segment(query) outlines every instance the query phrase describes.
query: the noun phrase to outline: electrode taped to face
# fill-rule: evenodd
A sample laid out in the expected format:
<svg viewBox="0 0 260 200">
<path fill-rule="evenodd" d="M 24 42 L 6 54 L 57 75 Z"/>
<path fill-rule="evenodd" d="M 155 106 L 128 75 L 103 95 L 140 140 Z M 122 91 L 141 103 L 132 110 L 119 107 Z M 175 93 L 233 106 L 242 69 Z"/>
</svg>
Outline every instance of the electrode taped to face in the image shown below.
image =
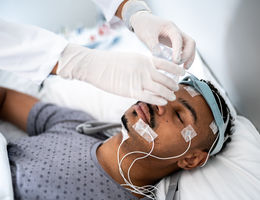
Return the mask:
<svg viewBox="0 0 260 200">
<path fill-rule="evenodd" d="M 200 93 L 195 90 L 195 89 L 190 86 L 185 86 L 184 89 L 193 97 L 198 96 L 196 95 L 200 95 Z"/>
<path fill-rule="evenodd" d="M 189 142 L 188 146 L 184 152 L 180 154 L 169 157 L 159 157 L 155 155 L 152 154 L 154 147 L 154 141 L 155 139 L 158 135 L 141 119 L 140 119 L 132 126 L 137 133 L 150 143 L 152 142 L 152 147 L 149 152 L 135 151 L 129 152 L 126 154 L 120 159 L 119 155 L 120 149 L 121 146 L 124 142 L 129 136 L 124 126 L 122 124 L 122 131 L 123 139 L 118 147 L 117 156 L 119 171 L 121 176 L 124 180 L 125 184 L 121 184 L 122 186 L 126 186 L 130 187 L 129 190 L 137 194 L 140 194 L 149 198 L 150 199 L 156 199 L 156 196 L 155 191 L 159 189 L 156 186 L 150 185 L 143 186 L 141 187 L 134 185 L 131 179 L 130 174 L 131 169 L 134 164 L 137 160 L 143 159 L 149 156 L 150 156 L 157 159 L 163 160 L 174 159 L 182 156 L 187 153 L 190 148 L 192 138 L 194 138 L 197 134 L 190 124 L 189 125 L 183 129 L 181 133 L 184 138 L 185 142 Z M 133 160 L 127 171 L 127 175 L 128 181 L 125 177 L 121 166 L 124 159 L 131 154 L 144 154 L 144 156 L 138 157 Z M 149 194 L 146 193 L 151 193 Z"/>
<path fill-rule="evenodd" d="M 214 120 L 213 120 L 209 126 L 214 134 L 216 134 L 218 132 L 218 128 Z"/>
<path fill-rule="evenodd" d="M 135 131 L 147 141 L 150 143 L 150 142 L 154 141 L 154 140 L 158 135 L 151 129 L 149 125 L 147 125 L 141 118 L 131 127 L 133 127 Z"/>
<path fill-rule="evenodd" d="M 188 126 L 184 128 L 181 132 L 182 135 L 185 141 L 188 142 L 197 135 L 197 134 L 191 125 L 188 125 Z"/>
</svg>

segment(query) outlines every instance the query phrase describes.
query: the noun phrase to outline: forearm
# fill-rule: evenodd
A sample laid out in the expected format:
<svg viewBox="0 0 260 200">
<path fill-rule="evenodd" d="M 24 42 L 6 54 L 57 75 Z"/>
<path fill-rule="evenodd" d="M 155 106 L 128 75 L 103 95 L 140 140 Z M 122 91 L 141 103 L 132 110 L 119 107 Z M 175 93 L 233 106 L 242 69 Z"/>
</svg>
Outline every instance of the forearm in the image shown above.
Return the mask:
<svg viewBox="0 0 260 200">
<path fill-rule="evenodd" d="M 124 4 L 129 0 L 124 0 L 120 5 L 117 10 L 115 14 L 115 16 L 120 17 L 118 18 L 122 19 L 122 11 Z"/>
<path fill-rule="evenodd" d="M 26 131 L 27 121 L 28 116 L 30 111 L 34 104 L 38 102 L 39 101 L 38 99 L 28 95 L 12 90 L 4 88 L 0 88 L 0 119 L 7 121 L 15 125 L 25 131 Z"/>
<path fill-rule="evenodd" d="M 58 61 L 51 72 L 52 75 L 57 75 Z"/>
</svg>

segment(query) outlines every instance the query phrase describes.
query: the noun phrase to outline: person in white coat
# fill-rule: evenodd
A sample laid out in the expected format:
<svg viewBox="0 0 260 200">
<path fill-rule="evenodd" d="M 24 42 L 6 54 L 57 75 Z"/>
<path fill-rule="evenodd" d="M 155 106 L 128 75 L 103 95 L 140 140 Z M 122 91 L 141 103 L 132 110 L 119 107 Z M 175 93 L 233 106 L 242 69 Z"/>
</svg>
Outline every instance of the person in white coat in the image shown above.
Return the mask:
<svg viewBox="0 0 260 200">
<path fill-rule="evenodd" d="M 173 62 L 154 57 L 147 57 L 143 55 L 135 53 L 128 53 L 93 50 L 69 43 L 63 38 L 52 33 L 37 27 L 12 23 L 0 19 L 0 69 L 16 72 L 29 79 L 40 83 L 52 72 L 65 78 L 76 79 L 88 82 L 106 91 L 119 95 L 133 98 L 150 103 L 160 105 L 165 105 L 169 99 L 171 101 L 175 100 L 175 96 L 173 92 L 178 90 L 177 83 L 156 69 L 160 69 L 176 75 L 180 75 L 184 74 L 184 69 L 177 65 L 184 64 L 184 68 L 189 68 L 194 59 L 195 51 L 195 41 L 185 34 L 172 22 L 153 15 L 145 2 L 138 0 L 115 0 L 111 1 L 97 0 L 95 2 L 100 6 L 107 20 L 111 20 L 114 15 L 122 19 L 128 28 L 134 32 L 147 46 L 151 51 L 160 42 L 164 43 L 173 48 Z"/>
</svg>

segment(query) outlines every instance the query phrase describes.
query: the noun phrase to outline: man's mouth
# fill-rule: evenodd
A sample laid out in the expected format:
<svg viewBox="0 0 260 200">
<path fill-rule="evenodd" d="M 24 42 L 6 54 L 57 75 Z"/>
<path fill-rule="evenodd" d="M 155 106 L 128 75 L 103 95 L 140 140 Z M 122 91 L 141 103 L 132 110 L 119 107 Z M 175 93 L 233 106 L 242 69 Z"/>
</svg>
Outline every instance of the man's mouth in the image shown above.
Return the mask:
<svg viewBox="0 0 260 200">
<path fill-rule="evenodd" d="M 149 110 L 149 108 L 147 104 L 142 102 L 138 102 L 138 103 L 134 105 L 134 108 L 138 116 L 147 124 L 151 126 L 151 116 Z"/>
</svg>

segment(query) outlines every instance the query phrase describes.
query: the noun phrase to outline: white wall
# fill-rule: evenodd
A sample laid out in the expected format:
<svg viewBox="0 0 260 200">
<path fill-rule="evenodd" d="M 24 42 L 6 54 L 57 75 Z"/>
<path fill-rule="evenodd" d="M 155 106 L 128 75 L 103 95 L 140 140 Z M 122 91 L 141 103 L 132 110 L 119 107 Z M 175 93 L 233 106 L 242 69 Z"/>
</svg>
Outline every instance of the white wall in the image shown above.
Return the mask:
<svg viewBox="0 0 260 200">
<path fill-rule="evenodd" d="M 76 28 L 83 25 L 90 27 L 95 25 L 98 17 L 99 16 L 99 12 L 94 3 L 90 0 L 33 0 L 0 0 L 0 17 L 10 20 L 18 22 L 26 23 L 36 25 L 56 32 L 61 30 L 65 27 L 71 29 Z"/>
<path fill-rule="evenodd" d="M 177 24 L 182 30 L 190 35 L 196 40 L 197 46 L 203 57 L 214 72 L 226 90 L 227 90 L 232 101 L 237 108 L 240 114 L 244 115 L 253 121 L 254 125 L 260 130 L 260 80 L 259 76 L 260 72 L 260 0 L 219 0 L 215 1 L 209 0 L 149 0 L 155 13 L 166 18 L 169 18 Z"/>
</svg>

